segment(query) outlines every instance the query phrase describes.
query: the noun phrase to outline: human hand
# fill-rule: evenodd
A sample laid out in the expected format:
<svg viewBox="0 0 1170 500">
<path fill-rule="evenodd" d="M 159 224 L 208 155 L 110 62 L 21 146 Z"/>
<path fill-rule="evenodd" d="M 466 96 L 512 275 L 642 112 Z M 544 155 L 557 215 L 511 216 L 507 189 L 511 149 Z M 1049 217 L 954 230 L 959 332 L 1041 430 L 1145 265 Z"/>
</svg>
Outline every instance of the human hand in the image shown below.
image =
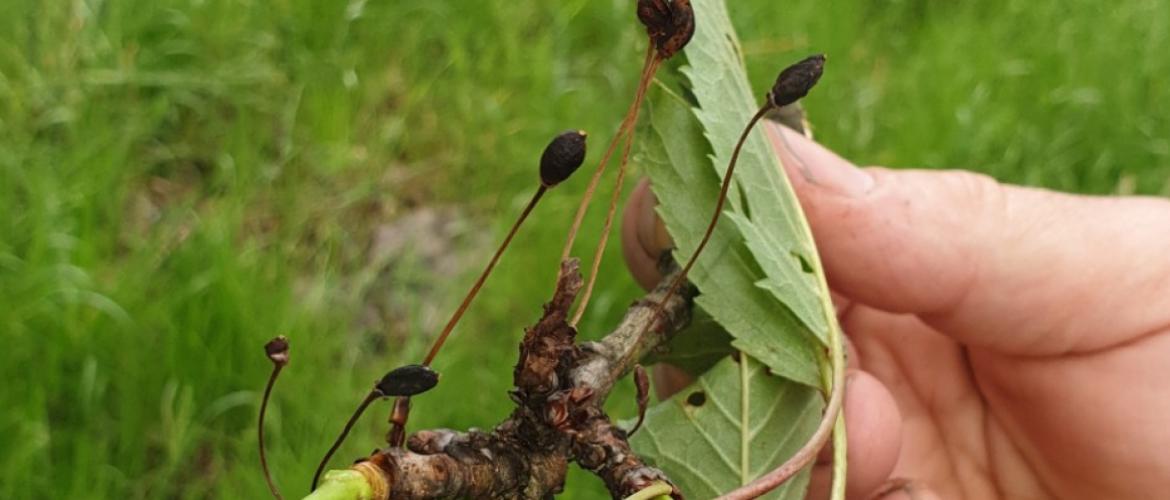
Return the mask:
<svg viewBox="0 0 1170 500">
<path fill-rule="evenodd" d="M 845 400 L 849 453 L 849 499 L 966 498 L 1057 498 L 1061 499 L 1160 498 L 1170 490 L 1170 327 L 1170 201 L 1151 198 L 1078 196 L 999 184 L 985 176 L 959 171 L 860 169 L 800 135 L 770 123 L 764 126 L 786 169 L 812 227 L 850 348 Z M 623 251 L 632 274 L 645 288 L 657 283 L 656 258 L 672 244 L 654 211 L 655 199 L 643 181 L 628 201 L 623 218 Z M 814 470 L 809 498 L 825 498 L 830 474 L 825 454 Z M 812 174 L 813 184 L 798 172 L 798 161 L 781 141 L 781 133 Z M 911 478 L 913 487 L 889 489 L 891 478 Z M 681 388 L 677 375 L 656 383 Z"/>
</svg>

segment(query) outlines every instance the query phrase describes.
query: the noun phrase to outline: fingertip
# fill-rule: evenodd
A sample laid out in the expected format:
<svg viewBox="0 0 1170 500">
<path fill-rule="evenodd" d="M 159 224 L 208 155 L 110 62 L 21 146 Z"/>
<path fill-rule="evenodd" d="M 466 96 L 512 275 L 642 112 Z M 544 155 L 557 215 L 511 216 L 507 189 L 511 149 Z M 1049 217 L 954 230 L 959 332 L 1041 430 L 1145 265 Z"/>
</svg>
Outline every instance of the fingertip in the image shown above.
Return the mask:
<svg viewBox="0 0 1170 500">
<path fill-rule="evenodd" d="M 894 469 L 901 449 L 902 420 L 895 401 L 887 388 L 873 376 L 863 371 L 857 370 L 848 373 L 844 407 L 847 433 L 847 497 L 852 498 L 866 498 L 885 483 Z M 820 462 L 814 469 L 807 498 L 826 498 L 831 484 L 832 466 L 828 456 L 822 455 Z"/>
<path fill-rule="evenodd" d="M 862 197 L 874 187 L 876 181 L 864 170 L 808 137 L 782 125 L 769 122 L 764 128 L 789 180 L 799 196 L 803 195 L 824 194 L 852 197 Z"/>
<path fill-rule="evenodd" d="M 892 312 L 927 313 L 948 306 L 965 291 L 971 274 L 969 242 L 973 237 L 972 207 L 966 207 L 962 185 L 954 186 L 962 175 L 895 171 L 879 168 L 860 168 L 821 145 L 782 126 L 771 124 L 767 131 L 809 222 L 831 286 L 851 299 Z"/>
<path fill-rule="evenodd" d="M 851 373 L 862 369 L 860 354 L 851 338 L 847 335 L 842 336 L 844 342 L 846 367 L 847 373 Z"/>
<path fill-rule="evenodd" d="M 623 211 L 621 230 L 622 252 L 628 268 L 635 281 L 646 290 L 652 289 L 662 277 L 657 268 L 657 256 L 652 256 L 647 250 L 644 242 L 646 239 L 643 235 L 645 224 L 644 220 L 647 212 L 652 216 L 657 216 L 654 212 L 655 201 L 649 187 L 649 179 L 643 179 L 635 187 L 629 198 Z"/>
<path fill-rule="evenodd" d="M 637 233 L 644 252 L 651 258 L 656 260 L 665 252 L 673 248 L 673 242 L 667 230 L 664 222 L 658 213 L 658 201 L 652 189 L 649 180 L 645 178 L 639 194 L 638 221 Z"/>
<path fill-rule="evenodd" d="M 887 480 L 894 469 L 901 449 L 902 435 L 902 418 L 896 402 L 890 392 L 878 379 L 866 372 L 858 370 L 849 375 L 844 407 L 849 451 L 848 458 L 850 491 L 860 495 L 874 490 Z"/>
<path fill-rule="evenodd" d="M 655 394 L 660 401 L 668 399 L 675 394 L 693 383 L 695 378 L 681 368 L 671 364 L 663 362 L 655 364 L 652 368 Z"/>
<path fill-rule="evenodd" d="M 837 317 L 840 318 L 846 316 L 853 305 L 853 301 L 848 297 L 833 290 L 830 291 L 832 301 Z"/>
<path fill-rule="evenodd" d="M 1136 198 L 1094 198 L 1005 185 L 986 175 L 958 170 L 892 170 L 874 167 L 860 169 L 814 141 L 775 124 L 765 126 L 810 226 L 831 287 L 854 301 L 889 312 L 916 314 L 941 332 L 966 344 L 1005 352 L 1048 355 L 1102 349 L 1166 325 L 1168 308 L 1148 307 L 1143 314 L 1116 315 L 1135 294 L 1163 289 L 1170 266 L 1160 265 L 1170 234 L 1170 202 Z M 1170 295 L 1153 293 L 1159 305 L 1170 304 Z"/>
</svg>

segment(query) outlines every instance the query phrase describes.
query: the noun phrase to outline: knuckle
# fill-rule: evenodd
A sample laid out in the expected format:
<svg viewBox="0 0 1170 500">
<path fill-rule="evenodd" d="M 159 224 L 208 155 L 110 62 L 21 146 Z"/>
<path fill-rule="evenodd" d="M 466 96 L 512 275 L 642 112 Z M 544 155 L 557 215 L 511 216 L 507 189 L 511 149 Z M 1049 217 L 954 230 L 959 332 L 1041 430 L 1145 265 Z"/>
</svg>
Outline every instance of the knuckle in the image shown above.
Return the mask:
<svg viewBox="0 0 1170 500">
<path fill-rule="evenodd" d="M 1003 191 L 999 183 L 993 178 L 985 174 L 966 171 L 953 171 L 949 176 L 955 193 L 968 202 L 972 207 L 989 208 L 1001 207 L 1003 200 Z"/>
<path fill-rule="evenodd" d="M 1010 216 L 1012 211 L 1006 191 L 998 181 L 986 174 L 966 171 L 953 171 L 948 174 L 949 192 L 959 209 L 954 215 L 963 219 L 963 224 L 971 237 L 982 238 L 992 237 L 991 231 L 998 231 Z"/>
</svg>

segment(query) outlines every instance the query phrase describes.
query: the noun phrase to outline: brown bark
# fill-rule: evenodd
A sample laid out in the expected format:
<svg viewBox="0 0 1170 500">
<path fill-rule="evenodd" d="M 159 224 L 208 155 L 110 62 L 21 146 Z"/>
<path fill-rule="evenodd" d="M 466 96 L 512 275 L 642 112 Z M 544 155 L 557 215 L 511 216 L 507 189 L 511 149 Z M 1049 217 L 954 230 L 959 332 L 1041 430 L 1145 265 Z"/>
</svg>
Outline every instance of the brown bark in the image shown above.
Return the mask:
<svg viewBox="0 0 1170 500">
<path fill-rule="evenodd" d="M 542 319 L 526 330 L 513 374 L 515 387 L 508 393 L 518 406 L 509 417 L 490 432 L 477 431 L 459 432 L 443 429 L 417 432 L 408 439 L 406 448 L 390 448 L 377 451 L 364 462 L 379 469 L 390 485 L 388 499 L 477 498 L 544 499 L 562 491 L 569 462 L 574 462 L 599 476 L 616 499 L 628 496 L 659 480 L 670 482 L 662 472 L 645 464 L 631 449 L 625 431 L 615 425 L 601 407 L 616 382 L 629 372 L 642 357 L 666 342 L 690 320 L 691 301 L 696 292 L 691 286 L 669 298 L 660 315 L 654 314 L 657 303 L 665 297 L 678 268 L 664 258 L 665 277 L 657 288 L 631 306 L 618 328 L 598 342 L 575 343 L 576 330 L 565 321 L 582 283 L 576 258 L 563 262 L 553 299 L 545 305 Z M 673 497 L 683 498 L 676 488 Z"/>
</svg>

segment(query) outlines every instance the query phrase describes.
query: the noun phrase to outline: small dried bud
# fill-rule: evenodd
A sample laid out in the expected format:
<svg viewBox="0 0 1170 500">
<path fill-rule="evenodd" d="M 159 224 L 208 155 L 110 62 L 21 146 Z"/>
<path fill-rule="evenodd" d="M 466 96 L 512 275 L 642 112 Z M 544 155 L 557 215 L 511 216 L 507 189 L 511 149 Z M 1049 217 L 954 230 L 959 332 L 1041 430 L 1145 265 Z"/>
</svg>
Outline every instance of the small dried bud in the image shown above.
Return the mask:
<svg viewBox="0 0 1170 500">
<path fill-rule="evenodd" d="M 649 403 L 649 399 L 650 383 L 648 374 L 645 368 L 641 364 L 637 364 L 634 370 L 634 379 L 636 390 L 636 398 L 640 411 L 644 411 L 645 406 Z"/>
<path fill-rule="evenodd" d="M 689 0 L 639 0 L 637 4 L 637 14 L 639 19 L 646 27 L 647 33 L 662 59 L 668 59 L 684 48 L 693 36 L 695 27 L 694 12 Z"/>
<path fill-rule="evenodd" d="M 669 3 L 665 0 L 638 0 L 636 7 L 637 11 L 637 16 L 647 29 L 648 34 L 652 37 L 665 31 L 668 26 L 671 15 Z"/>
<path fill-rule="evenodd" d="M 285 336 L 277 336 L 265 344 L 265 349 L 267 357 L 276 365 L 283 366 L 287 365 L 289 361 L 289 342 Z"/>
<path fill-rule="evenodd" d="M 568 179 L 583 163 L 586 153 L 586 132 L 579 130 L 572 130 L 563 133 L 555 137 L 544 150 L 540 162 L 540 174 L 542 184 L 546 187 L 552 187 Z"/>
<path fill-rule="evenodd" d="M 381 392 L 383 396 L 411 396 L 426 392 L 437 385 L 439 377 L 438 373 L 426 366 L 413 364 L 396 368 L 385 375 L 376 385 L 376 389 Z"/>
<path fill-rule="evenodd" d="M 568 420 L 569 412 L 568 402 L 563 398 L 550 398 L 547 403 L 546 413 L 545 418 L 547 423 L 551 426 L 557 429 L 563 429 Z"/>
<path fill-rule="evenodd" d="M 771 90 L 767 95 L 767 99 L 772 106 L 779 108 L 793 103 L 807 95 L 821 77 L 826 59 L 823 54 L 817 54 L 809 57 L 784 69 L 779 75 Z"/>
</svg>

